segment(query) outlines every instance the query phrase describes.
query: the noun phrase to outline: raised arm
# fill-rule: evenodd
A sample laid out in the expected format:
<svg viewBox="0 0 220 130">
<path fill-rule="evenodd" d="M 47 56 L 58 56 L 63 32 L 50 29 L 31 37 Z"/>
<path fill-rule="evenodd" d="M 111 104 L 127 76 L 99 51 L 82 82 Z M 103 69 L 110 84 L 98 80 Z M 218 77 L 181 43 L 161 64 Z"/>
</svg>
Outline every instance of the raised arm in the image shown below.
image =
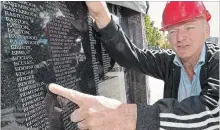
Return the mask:
<svg viewBox="0 0 220 130">
<path fill-rule="evenodd" d="M 152 51 L 154 50 L 149 51 L 147 50 L 142 50 L 135 46 L 129 39 L 120 26 L 115 23 L 111 16 L 105 3 L 106 2 L 86 2 L 90 12 L 91 16 L 95 19 L 96 23 L 95 27 L 96 29 L 100 34 L 103 45 L 106 49 L 110 56 L 118 63 L 122 66 L 126 68 L 133 69 L 140 72 L 163 80 L 165 75 L 166 70 L 166 66 L 170 66 L 169 65 L 172 61 L 173 56 L 169 56 L 175 54 L 171 51 L 165 50 Z"/>
</svg>

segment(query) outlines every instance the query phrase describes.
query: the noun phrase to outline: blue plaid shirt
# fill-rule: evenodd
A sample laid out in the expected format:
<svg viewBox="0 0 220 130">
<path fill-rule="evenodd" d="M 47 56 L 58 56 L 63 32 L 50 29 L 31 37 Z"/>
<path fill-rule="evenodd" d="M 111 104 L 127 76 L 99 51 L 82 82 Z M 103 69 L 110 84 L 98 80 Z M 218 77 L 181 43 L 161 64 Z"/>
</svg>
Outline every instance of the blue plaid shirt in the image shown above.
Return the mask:
<svg viewBox="0 0 220 130">
<path fill-rule="evenodd" d="M 205 51 L 206 49 L 205 44 L 204 44 L 202 52 L 201 52 L 199 60 L 196 65 L 194 69 L 194 74 L 192 82 L 189 79 L 186 72 L 184 67 L 179 57 L 176 55 L 173 62 L 178 66 L 182 67 L 181 68 L 181 75 L 179 87 L 178 92 L 178 101 L 181 101 L 191 96 L 199 95 L 201 91 L 200 78 L 200 73 L 201 67 L 205 62 L 205 55 L 206 55 Z"/>
</svg>

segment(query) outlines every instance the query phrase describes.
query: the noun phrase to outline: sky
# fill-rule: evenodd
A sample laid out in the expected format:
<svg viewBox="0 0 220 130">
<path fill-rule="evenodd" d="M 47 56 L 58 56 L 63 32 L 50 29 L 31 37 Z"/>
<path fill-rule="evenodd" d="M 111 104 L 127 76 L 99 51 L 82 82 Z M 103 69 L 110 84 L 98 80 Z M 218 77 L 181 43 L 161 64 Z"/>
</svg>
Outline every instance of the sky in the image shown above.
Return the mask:
<svg viewBox="0 0 220 130">
<path fill-rule="evenodd" d="M 220 9 L 219 11 L 220 7 L 220 2 L 204 2 L 204 6 L 205 5 L 207 10 L 209 11 L 212 16 L 211 20 L 209 21 L 211 29 L 210 30 L 210 36 L 215 37 L 219 37 L 220 29 L 220 25 L 219 27 L 220 21 Z M 162 14 L 164 8 L 166 4 L 166 2 L 164 1 L 162 2 L 149 2 L 150 8 L 149 7 L 149 11 L 148 13 L 152 21 L 155 21 L 154 26 L 160 28 L 161 28 Z"/>
</svg>

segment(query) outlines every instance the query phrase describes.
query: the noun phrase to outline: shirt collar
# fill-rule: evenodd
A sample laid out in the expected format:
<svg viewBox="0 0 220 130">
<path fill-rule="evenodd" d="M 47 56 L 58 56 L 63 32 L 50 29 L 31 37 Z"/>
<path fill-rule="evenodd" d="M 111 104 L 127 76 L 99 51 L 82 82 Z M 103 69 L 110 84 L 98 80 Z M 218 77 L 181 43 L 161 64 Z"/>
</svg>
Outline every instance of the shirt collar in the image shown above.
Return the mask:
<svg viewBox="0 0 220 130">
<path fill-rule="evenodd" d="M 197 62 L 196 66 L 201 65 L 203 65 L 205 62 L 206 51 L 206 47 L 204 43 L 204 45 L 202 51 L 200 55 L 199 61 Z M 183 67 L 183 65 L 180 59 L 177 55 L 177 53 L 174 58 L 173 63 L 178 66 Z"/>
</svg>

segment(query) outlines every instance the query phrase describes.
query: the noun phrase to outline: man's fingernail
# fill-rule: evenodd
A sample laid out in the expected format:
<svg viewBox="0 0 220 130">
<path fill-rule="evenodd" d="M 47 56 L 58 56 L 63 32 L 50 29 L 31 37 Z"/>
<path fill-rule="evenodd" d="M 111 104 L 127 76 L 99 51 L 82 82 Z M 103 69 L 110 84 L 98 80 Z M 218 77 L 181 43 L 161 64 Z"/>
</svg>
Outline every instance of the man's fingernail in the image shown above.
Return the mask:
<svg viewBox="0 0 220 130">
<path fill-rule="evenodd" d="M 50 90 L 54 88 L 58 88 L 58 89 L 63 87 L 59 85 L 54 83 L 50 83 L 48 89 L 49 87 L 49 91 Z"/>
<path fill-rule="evenodd" d="M 53 83 L 49 84 L 49 87 L 48 87 L 50 91 L 56 94 L 61 93 L 59 92 L 63 91 L 64 87 L 61 86 L 57 84 Z"/>
</svg>

